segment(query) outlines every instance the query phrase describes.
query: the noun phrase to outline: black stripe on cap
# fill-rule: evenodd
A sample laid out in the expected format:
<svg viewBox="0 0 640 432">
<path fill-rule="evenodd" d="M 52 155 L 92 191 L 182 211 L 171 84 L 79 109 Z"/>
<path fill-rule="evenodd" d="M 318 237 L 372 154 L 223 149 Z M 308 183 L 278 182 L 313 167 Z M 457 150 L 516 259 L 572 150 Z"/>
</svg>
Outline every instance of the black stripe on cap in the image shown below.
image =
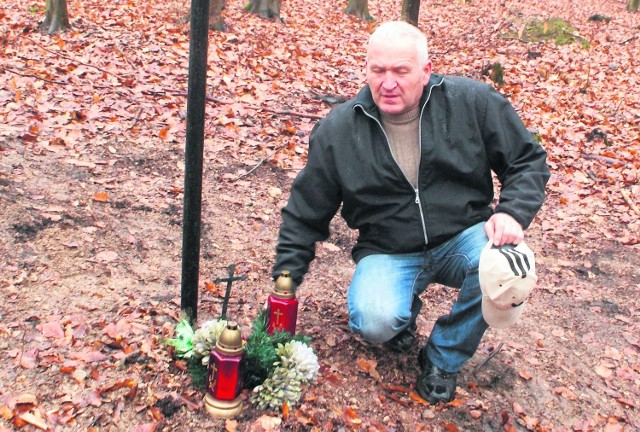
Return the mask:
<svg viewBox="0 0 640 432">
<path fill-rule="evenodd" d="M 522 252 L 517 250 L 512 246 L 510 247 L 502 247 L 498 249 L 501 254 L 506 258 L 509 265 L 511 269 L 515 276 L 519 276 L 525 278 L 527 274 L 527 271 L 531 269 L 530 263 L 526 254 Z"/>
</svg>

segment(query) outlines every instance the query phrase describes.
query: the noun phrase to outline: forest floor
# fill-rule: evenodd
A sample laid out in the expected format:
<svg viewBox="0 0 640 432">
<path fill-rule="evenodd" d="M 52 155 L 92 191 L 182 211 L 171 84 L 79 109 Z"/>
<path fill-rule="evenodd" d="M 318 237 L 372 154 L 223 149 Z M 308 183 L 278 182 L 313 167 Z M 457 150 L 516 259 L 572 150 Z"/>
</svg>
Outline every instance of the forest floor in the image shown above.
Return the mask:
<svg viewBox="0 0 640 432">
<path fill-rule="evenodd" d="M 364 342 L 347 329 L 346 292 L 354 266 L 349 253 L 356 236 L 336 217 L 329 240 L 318 245 L 317 257 L 299 291 L 299 332 L 310 336 L 321 367 L 318 379 L 288 413 L 261 411 L 248 404 L 236 420 L 214 419 L 203 410 L 203 392 L 162 340 L 172 335 L 180 313 L 183 182 L 188 48 L 187 2 L 69 1 L 72 30 L 52 37 L 38 30 L 45 6 L 5 0 L 0 11 L 0 262 L 0 431 L 368 430 L 373 431 L 640 431 L 640 15 L 626 12 L 623 0 L 492 2 L 488 0 L 421 2 L 421 27 L 429 37 L 435 71 L 490 81 L 483 71 L 493 62 L 503 64 L 505 84 L 500 87 L 547 149 L 552 172 L 547 201 L 526 236 L 536 253 L 539 282 L 519 323 L 506 330 L 489 329 L 479 350 L 461 372 L 456 400 L 433 407 L 414 396 L 418 353 L 400 354 Z M 219 101 L 207 104 L 198 321 L 219 316 L 223 287 L 212 283 L 232 264 L 248 279 L 234 284 L 229 311 L 247 333 L 273 285 L 270 276 L 280 215 L 293 178 L 305 162 L 308 134 L 315 120 L 330 111 L 319 95 L 353 96 L 363 83 L 364 46 L 373 24 L 343 14 L 346 2 L 284 1 L 281 21 L 267 21 L 245 12 L 241 1 L 231 0 L 225 11 L 227 33 L 210 32 L 208 94 Z M 436 284 L 423 293 L 424 307 L 418 321 L 420 342 L 424 344 L 434 320 L 449 309 L 456 292 Z M 527 23 L 557 17 L 571 23 L 572 44 L 527 39 Z M 400 1 L 370 1 L 370 13 L 379 21 L 399 18 Z"/>
</svg>

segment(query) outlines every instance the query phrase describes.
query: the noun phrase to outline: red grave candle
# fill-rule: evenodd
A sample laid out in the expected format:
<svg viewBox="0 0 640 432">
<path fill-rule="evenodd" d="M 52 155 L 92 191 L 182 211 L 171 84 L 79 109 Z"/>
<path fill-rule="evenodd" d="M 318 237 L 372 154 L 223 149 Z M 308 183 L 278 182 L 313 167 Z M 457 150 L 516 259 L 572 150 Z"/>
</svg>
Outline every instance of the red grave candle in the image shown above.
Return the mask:
<svg viewBox="0 0 640 432">
<path fill-rule="evenodd" d="M 282 271 L 276 282 L 274 291 L 269 295 L 267 303 L 267 331 L 270 335 L 277 331 L 285 331 L 293 335 L 295 335 L 297 317 L 298 301 L 295 297 L 294 285 L 290 275 L 289 271 Z"/>
<path fill-rule="evenodd" d="M 218 417 L 232 417 L 238 414 L 242 408 L 242 403 L 239 396 L 242 389 L 244 368 L 243 369 L 244 352 L 241 335 L 237 323 L 230 321 L 218 339 L 215 348 L 211 350 L 207 378 L 207 391 L 205 397 L 205 407 L 208 412 Z"/>
</svg>

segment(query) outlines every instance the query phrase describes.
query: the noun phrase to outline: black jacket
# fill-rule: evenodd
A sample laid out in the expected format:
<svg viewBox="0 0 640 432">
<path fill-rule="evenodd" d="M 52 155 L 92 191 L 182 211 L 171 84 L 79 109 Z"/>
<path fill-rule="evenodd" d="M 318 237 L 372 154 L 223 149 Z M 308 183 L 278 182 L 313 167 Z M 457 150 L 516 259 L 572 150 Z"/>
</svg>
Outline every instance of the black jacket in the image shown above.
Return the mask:
<svg viewBox="0 0 640 432">
<path fill-rule="evenodd" d="M 421 153 L 417 191 L 410 183 L 393 157 L 369 88 L 363 88 L 355 98 L 333 109 L 326 118 L 317 123 L 311 133 L 307 164 L 294 181 L 288 202 L 283 210 L 273 274 L 275 278 L 283 270 L 289 270 L 294 280 L 300 283 L 315 255 L 315 243 L 328 239 L 330 222 L 342 203 L 341 214 L 350 228 L 359 230 L 359 237 L 351 253 L 355 261 L 374 253 L 411 253 L 440 245 L 468 227 L 488 219 L 493 213 L 494 192 L 491 171 L 495 172 L 501 184 L 500 198 L 495 210 L 512 216 L 526 229 L 543 203 L 549 172 L 544 149 L 535 142 L 512 106 L 489 85 L 468 79 L 433 74 L 422 95 L 420 121 Z"/>
</svg>

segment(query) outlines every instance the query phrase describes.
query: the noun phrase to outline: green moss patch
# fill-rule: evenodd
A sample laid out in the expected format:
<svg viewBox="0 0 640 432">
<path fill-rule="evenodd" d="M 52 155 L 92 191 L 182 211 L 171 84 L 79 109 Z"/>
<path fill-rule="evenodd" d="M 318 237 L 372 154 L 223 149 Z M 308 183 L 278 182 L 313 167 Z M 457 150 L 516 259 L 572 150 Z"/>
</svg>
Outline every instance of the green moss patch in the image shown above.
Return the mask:
<svg viewBox="0 0 640 432">
<path fill-rule="evenodd" d="M 515 34 L 510 34 L 528 42 L 547 41 L 553 41 L 558 45 L 565 45 L 576 42 L 577 40 L 581 43 L 588 42 L 578 35 L 576 29 L 569 23 L 559 18 L 550 18 L 547 20 L 533 20 L 524 24 L 524 28 L 519 29 Z"/>
</svg>

